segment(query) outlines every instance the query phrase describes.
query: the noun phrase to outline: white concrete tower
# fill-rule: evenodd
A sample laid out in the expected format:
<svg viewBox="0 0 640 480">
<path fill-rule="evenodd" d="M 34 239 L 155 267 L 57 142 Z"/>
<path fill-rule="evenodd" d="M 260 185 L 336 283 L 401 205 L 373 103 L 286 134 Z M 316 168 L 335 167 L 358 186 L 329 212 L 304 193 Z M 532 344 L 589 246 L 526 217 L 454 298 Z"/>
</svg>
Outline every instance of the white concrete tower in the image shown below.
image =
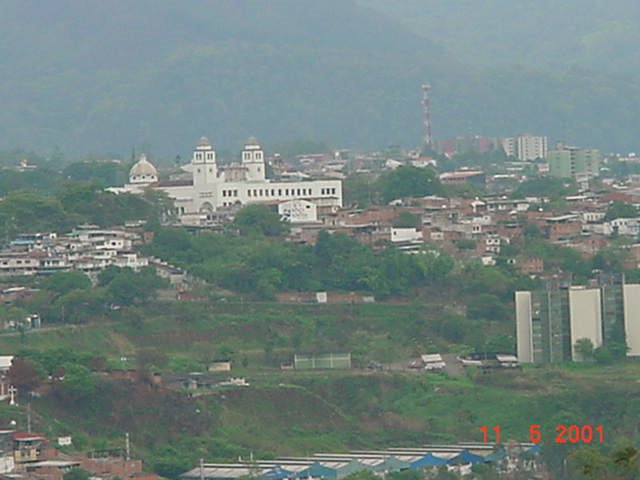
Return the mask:
<svg viewBox="0 0 640 480">
<path fill-rule="evenodd" d="M 247 170 L 247 181 L 251 182 L 262 181 L 266 180 L 265 171 L 265 166 L 264 153 L 257 141 L 255 137 L 250 137 L 242 152 L 242 164 Z"/>
<path fill-rule="evenodd" d="M 217 169 L 215 152 L 206 137 L 201 137 L 193 153 L 192 161 L 193 171 L 193 179 L 194 185 L 202 185 L 215 183 L 217 176 Z"/>
</svg>

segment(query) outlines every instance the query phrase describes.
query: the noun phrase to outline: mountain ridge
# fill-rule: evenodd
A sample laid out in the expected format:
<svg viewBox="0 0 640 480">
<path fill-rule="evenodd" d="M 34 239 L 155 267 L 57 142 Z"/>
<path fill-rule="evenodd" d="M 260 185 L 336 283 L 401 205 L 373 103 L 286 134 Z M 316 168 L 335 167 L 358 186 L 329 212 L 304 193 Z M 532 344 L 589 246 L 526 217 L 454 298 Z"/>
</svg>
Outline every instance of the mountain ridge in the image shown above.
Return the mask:
<svg viewBox="0 0 640 480">
<path fill-rule="evenodd" d="M 605 74 L 560 69 L 552 72 L 514 67 L 482 68 L 457 61 L 446 48 L 403 27 L 401 22 L 353 1 L 302 2 L 291 0 L 276 0 L 266 5 L 258 0 L 201 0 L 185 3 L 169 0 L 157 4 L 149 1 L 100 3 L 66 0 L 53 4 L 29 1 L 7 0 L 6 15 L 0 17 L 0 53 L 5 60 L 0 66 L 0 148 L 20 147 L 47 151 L 57 144 L 67 153 L 116 152 L 126 156 L 132 147 L 155 155 L 186 156 L 198 137 L 208 135 L 216 147 L 238 149 L 247 136 L 256 135 L 266 146 L 297 138 L 324 140 L 339 146 L 373 148 L 390 144 L 419 145 L 421 138 L 420 84 L 427 80 L 433 84 L 432 114 L 436 138 L 464 134 L 507 135 L 529 130 L 574 143 L 610 149 L 632 149 L 636 142 L 633 127 L 640 118 L 631 106 L 640 102 L 640 83 L 632 78 L 615 79 Z"/>
</svg>

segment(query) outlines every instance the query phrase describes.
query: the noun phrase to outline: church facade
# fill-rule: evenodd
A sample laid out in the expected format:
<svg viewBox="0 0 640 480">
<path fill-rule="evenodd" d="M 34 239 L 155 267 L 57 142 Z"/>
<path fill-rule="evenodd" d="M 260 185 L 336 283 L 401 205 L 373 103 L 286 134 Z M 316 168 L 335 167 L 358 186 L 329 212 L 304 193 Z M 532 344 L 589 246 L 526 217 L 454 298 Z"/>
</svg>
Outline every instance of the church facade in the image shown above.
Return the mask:
<svg viewBox="0 0 640 480">
<path fill-rule="evenodd" d="M 191 174 L 191 181 L 158 181 L 158 175 L 154 166 L 142 155 L 139 161 L 130 169 L 129 182 L 122 188 L 112 190 L 122 192 L 141 193 L 146 187 L 163 191 L 173 200 L 179 216 L 207 215 L 222 208 L 248 204 L 265 203 L 277 205 L 294 200 L 303 200 L 313 203 L 319 210 L 334 210 L 342 206 L 342 181 L 335 180 L 274 181 L 266 178 L 265 154 L 254 138 L 249 139 L 241 153 L 241 162 L 229 165 L 219 170 L 216 161 L 216 153 L 206 137 L 201 137 L 192 155 L 191 162 L 182 168 Z"/>
</svg>

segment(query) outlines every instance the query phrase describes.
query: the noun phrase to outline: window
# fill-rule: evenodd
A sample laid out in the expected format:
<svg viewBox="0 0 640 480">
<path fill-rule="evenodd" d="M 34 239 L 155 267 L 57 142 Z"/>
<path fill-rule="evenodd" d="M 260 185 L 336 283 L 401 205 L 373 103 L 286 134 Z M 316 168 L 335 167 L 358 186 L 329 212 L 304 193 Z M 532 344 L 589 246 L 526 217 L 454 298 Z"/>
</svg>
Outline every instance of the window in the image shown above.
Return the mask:
<svg viewBox="0 0 640 480">
<path fill-rule="evenodd" d="M 197 170 L 197 173 L 201 173 L 201 169 L 199 167 Z"/>
<path fill-rule="evenodd" d="M 247 191 L 248 196 L 251 197 L 252 196 L 251 193 L 252 193 L 250 189 Z"/>
<path fill-rule="evenodd" d="M 259 194 L 262 198 L 263 194 L 263 190 L 261 188 L 259 191 Z"/>
<path fill-rule="evenodd" d="M 212 173 L 212 168 L 209 168 L 209 173 Z"/>
<path fill-rule="evenodd" d="M 198 160 L 202 160 L 202 153 L 198 152 L 196 154 L 196 159 Z"/>
<path fill-rule="evenodd" d="M 260 151 L 255 153 L 255 159 L 258 160 L 262 160 L 262 151 L 261 153 Z"/>
<path fill-rule="evenodd" d="M 238 195 L 238 190 L 234 190 L 233 192 L 233 196 L 237 197 Z"/>
<path fill-rule="evenodd" d="M 207 152 L 207 159 L 212 160 L 213 158 L 213 153 L 209 152 L 208 154 Z"/>
<path fill-rule="evenodd" d="M 278 196 L 282 196 L 282 189 L 278 189 Z"/>
<path fill-rule="evenodd" d="M 226 190 L 222 190 L 222 196 L 225 197 L 226 197 Z"/>
<path fill-rule="evenodd" d="M 275 189 L 271 189 L 271 196 L 275 196 Z"/>
<path fill-rule="evenodd" d="M 285 189 L 285 196 L 289 196 L 289 189 Z"/>
<path fill-rule="evenodd" d="M 243 155 L 243 159 L 246 160 L 250 160 L 251 156 L 250 152 L 244 152 Z"/>
</svg>

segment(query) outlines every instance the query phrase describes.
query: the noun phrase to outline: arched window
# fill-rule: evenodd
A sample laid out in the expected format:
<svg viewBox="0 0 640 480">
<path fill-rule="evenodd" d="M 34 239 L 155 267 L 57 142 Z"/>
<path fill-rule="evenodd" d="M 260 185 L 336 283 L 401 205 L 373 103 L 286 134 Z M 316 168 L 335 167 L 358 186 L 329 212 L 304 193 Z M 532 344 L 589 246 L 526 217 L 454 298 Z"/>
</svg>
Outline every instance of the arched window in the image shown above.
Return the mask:
<svg viewBox="0 0 640 480">
<path fill-rule="evenodd" d="M 256 160 L 262 160 L 262 152 L 259 151 L 255 153 L 255 156 Z"/>
</svg>

